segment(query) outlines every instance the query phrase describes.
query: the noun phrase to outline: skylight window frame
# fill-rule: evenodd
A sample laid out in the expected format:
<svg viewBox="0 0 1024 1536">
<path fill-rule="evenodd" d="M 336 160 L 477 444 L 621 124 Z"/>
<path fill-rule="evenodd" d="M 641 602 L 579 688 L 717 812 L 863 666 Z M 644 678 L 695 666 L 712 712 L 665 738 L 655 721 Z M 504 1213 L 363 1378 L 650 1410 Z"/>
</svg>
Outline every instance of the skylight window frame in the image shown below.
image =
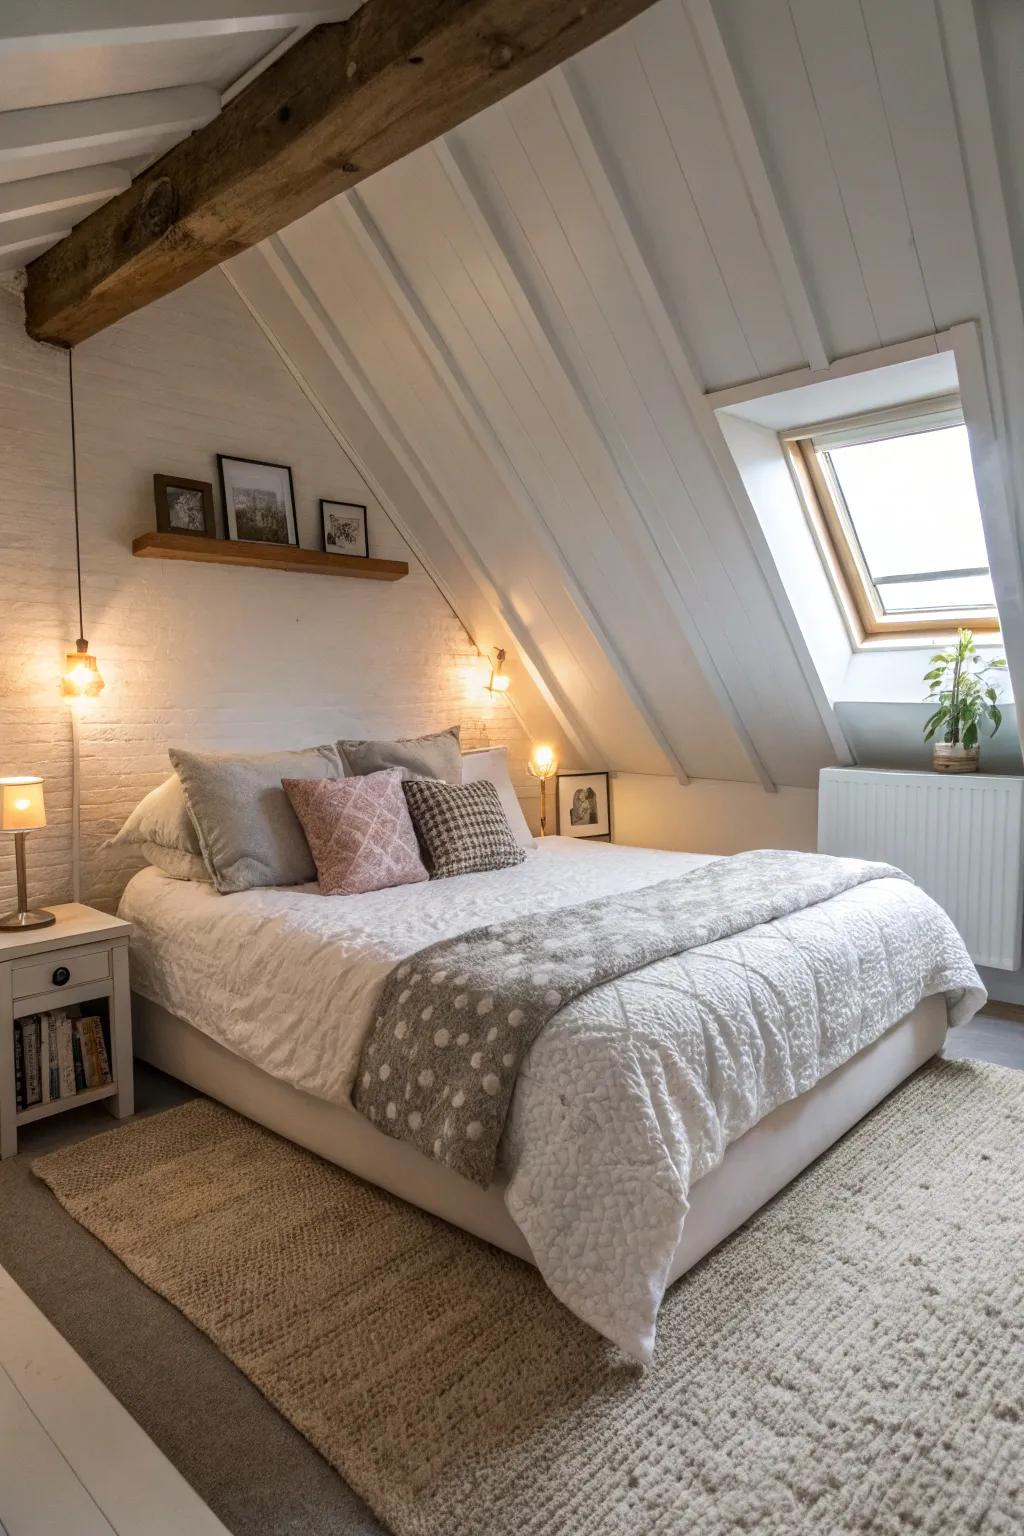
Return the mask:
<svg viewBox="0 0 1024 1536">
<path fill-rule="evenodd" d="M 951 608 L 900 615 L 886 613 L 863 555 L 858 538 L 837 479 L 827 458 L 819 456 L 830 448 L 848 446 L 966 424 L 959 395 L 952 394 L 913 402 L 884 410 L 816 423 L 778 434 L 811 529 L 853 642 L 858 646 L 916 637 L 943 637 L 964 626 L 981 633 L 999 633 L 1000 624 L 997 611 Z"/>
</svg>

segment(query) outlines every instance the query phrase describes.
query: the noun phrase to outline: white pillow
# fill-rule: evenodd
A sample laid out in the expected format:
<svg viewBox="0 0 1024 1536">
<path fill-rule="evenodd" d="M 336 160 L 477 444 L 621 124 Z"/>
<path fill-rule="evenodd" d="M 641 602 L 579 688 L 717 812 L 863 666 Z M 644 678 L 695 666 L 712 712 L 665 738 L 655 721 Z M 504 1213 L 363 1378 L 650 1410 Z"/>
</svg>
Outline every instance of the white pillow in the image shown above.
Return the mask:
<svg viewBox="0 0 1024 1536">
<path fill-rule="evenodd" d="M 506 748 L 502 746 L 462 753 L 462 784 L 468 784 L 484 780 L 490 781 L 494 786 L 517 844 L 523 849 L 535 849 L 537 844 L 530 831 L 521 806 L 510 780 Z"/>
<path fill-rule="evenodd" d="M 125 846 L 135 848 L 144 859 L 173 878 L 210 882 L 211 877 L 205 865 L 196 831 L 186 806 L 179 777 L 176 773 L 147 794 L 127 819 L 120 831 L 104 846 Z"/>
</svg>

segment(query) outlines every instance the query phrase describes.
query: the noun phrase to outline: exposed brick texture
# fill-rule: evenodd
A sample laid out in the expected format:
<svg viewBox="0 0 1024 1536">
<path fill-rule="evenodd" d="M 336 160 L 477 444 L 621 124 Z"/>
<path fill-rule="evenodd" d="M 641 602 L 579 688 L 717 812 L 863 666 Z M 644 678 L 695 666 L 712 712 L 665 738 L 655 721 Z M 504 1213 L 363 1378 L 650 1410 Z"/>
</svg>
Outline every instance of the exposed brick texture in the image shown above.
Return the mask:
<svg viewBox="0 0 1024 1536">
<path fill-rule="evenodd" d="M 535 786 L 524 770 L 529 745 L 508 701 L 485 692 L 486 670 L 466 633 L 221 274 L 212 273 L 79 347 L 75 359 L 86 635 L 99 658 L 107 689 L 81 716 L 81 862 L 83 899 L 113 907 L 135 863 L 99 847 L 145 793 L 168 772 L 167 747 L 252 748 L 307 745 L 344 736 L 414 734 L 461 721 L 465 746 L 508 744 L 515 782 L 534 821 Z M 49 825 L 29 841 L 31 900 L 68 900 L 71 887 L 71 721 L 58 687 L 64 654 L 77 634 L 66 355 L 28 340 L 18 299 L 0 292 L 0 773 L 43 773 Z M 371 553 L 411 561 L 409 578 L 389 584 L 132 559 L 131 538 L 155 526 L 151 476 L 157 471 L 216 481 L 216 451 L 288 463 L 293 468 L 301 544 L 319 547 L 319 497 L 367 503 Z M 0 908 L 14 900 L 13 851 L 6 836 L 0 839 Z"/>
</svg>

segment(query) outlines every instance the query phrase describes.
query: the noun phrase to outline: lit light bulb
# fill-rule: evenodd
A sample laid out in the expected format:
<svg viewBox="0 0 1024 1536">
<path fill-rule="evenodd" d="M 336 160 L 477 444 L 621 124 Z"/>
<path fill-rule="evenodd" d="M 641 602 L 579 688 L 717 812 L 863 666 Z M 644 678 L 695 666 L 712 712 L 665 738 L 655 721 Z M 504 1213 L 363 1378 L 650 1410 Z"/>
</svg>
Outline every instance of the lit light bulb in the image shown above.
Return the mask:
<svg viewBox="0 0 1024 1536">
<path fill-rule="evenodd" d="M 489 680 L 486 686 L 491 693 L 503 693 L 509 690 L 510 684 L 510 678 L 503 670 L 506 654 L 505 650 L 501 648 L 495 648 L 496 664 L 491 667 Z"/>
<path fill-rule="evenodd" d="M 76 652 L 67 654 L 65 671 L 62 680 L 62 690 L 65 696 L 75 699 L 95 698 L 104 688 L 104 681 L 99 671 L 96 658 L 88 653 L 88 643 L 83 638 L 76 641 Z"/>
<path fill-rule="evenodd" d="M 540 776 L 550 772 L 555 762 L 555 755 L 553 749 L 544 743 L 535 747 L 532 756 L 532 766 Z"/>
<path fill-rule="evenodd" d="M 17 811 L 22 812 L 29 810 L 32 803 L 30 799 L 24 798 L 20 798 L 14 801 L 15 808 Z"/>
</svg>

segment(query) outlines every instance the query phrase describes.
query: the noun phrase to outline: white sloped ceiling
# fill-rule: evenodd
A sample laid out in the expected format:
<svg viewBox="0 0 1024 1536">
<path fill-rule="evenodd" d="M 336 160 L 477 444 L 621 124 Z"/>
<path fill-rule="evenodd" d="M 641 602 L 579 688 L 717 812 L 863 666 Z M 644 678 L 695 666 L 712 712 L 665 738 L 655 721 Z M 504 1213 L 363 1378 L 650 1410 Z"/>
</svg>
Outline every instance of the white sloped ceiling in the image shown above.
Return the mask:
<svg viewBox="0 0 1024 1536">
<path fill-rule="evenodd" d="M 1024 334 L 1007 280 L 1009 239 L 992 142 L 976 109 L 988 103 L 968 0 L 665 0 L 594 49 L 228 265 L 229 274 L 377 485 L 392 487 L 392 504 L 475 633 L 486 614 L 511 641 L 581 756 L 619 770 L 813 786 L 819 769 L 848 753 L 706 396 L 734 384 L 807 368 L 974 318 L 982 327 L 1007 494 L 1006 526 L 998 529 L 1000 602 L 1013 669 L 1024 656 L 1013 420 Z M 987 198 L 984 239 L 976 235 L 979 197 Z"/>
</svg>

